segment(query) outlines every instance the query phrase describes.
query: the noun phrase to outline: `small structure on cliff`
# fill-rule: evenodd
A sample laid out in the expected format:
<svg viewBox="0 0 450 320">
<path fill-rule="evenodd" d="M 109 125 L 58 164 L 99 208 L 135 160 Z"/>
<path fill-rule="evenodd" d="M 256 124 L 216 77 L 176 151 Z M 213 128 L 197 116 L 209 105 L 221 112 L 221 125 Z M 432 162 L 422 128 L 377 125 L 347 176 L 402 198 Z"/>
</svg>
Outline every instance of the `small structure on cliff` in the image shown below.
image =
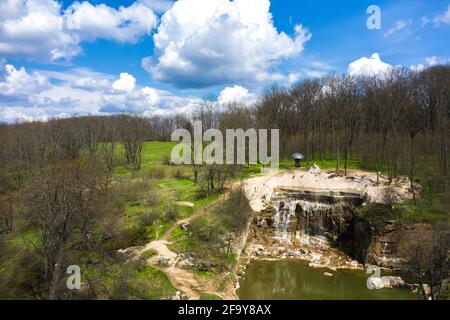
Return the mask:
<svg viewBox="0 0 450 320">
<path fill-rule="evenodd" d="M 294 159 L 295 163 L 295 167 L 300 168 L 301 166 L 301 160 L 304 159 L 304 155 L 300 153 L 295 153 L 291 155 L 291 158 Z"/>
</svg>

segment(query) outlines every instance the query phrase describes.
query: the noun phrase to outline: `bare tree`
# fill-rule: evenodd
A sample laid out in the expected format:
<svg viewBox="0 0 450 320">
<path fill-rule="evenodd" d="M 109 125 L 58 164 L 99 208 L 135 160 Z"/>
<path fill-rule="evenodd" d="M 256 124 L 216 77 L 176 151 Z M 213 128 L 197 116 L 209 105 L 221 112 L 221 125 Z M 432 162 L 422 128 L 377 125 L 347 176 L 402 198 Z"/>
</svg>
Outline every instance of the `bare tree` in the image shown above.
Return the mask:
<svg viewBox="0 0 450 320">
<path fill-rule="evenodd" d="M 420 285 L 419 290 L 426 300 L 438 300 L 443 292 L 447 289 L 447 282 L 449 267 L 449 259 L 448 254 L 450 247 L 450 232 L 448 226 L 436 228 L 427 232 L 422 232 L 414 236 L 407 244 L 406 252 L 409 258 L 408 262 L 411 269 L 418 280 Z"/>
<path fill-rule="evenodd" d="M 126 116 L 120 117 L 120 138 L 124 146 L 125 150 L 125 154 L 128 164 L 135 170 L 139 170 L 141 166 L 141 157 L 143 146 L 145 139 L 145 135 L 146 131 L 147 123 L 144 118 L 135 115 L 131 116 Z"/>
</svg>

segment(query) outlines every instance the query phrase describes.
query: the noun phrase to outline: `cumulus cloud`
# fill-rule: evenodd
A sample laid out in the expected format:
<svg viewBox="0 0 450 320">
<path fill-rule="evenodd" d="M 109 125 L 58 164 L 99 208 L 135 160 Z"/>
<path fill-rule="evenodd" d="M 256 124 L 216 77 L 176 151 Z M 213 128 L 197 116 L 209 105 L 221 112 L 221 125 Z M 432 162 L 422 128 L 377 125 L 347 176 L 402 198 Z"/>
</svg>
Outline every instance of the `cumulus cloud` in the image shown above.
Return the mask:
<svg viewBox="0 0 450 320">
<path fill-rule="evenodd" d="M 133 3 L 130 7 L 111 8 L 103 4 L 94 6 L 87 2 L 76 2 L 63 12 L 59 1 L 53 0 L 1 0 L 0 5 L 0 58 L 24 58 L 36 60 L 51 61 L 62 59 L 68 60 L 81 53 L 80 42 L 100 38 L 123 42 L 135 43 L 141 37 L 150 33 L 157 23 L 157 19 L 152 10 L 143 3 Z"/>
<path fill-rule="evenodd" d="M 64 27 L 64 20 L 61 14 L 61 5 L 57 2 L 53 0 L 6 0 L 0 2 L 0 56 L 11 58 L 28 58 L 50 60 L 56 60 L 60 58 L 70 58 L 80 53 L 81 50 L 75 37 L 67 32 Z"/>
<path fill-rule="evenodd" d="M 268 81 L 280 78 L 280 75 L 272 72 L 272 67 L 280 60 L 296 56 L 304 50 L 305 43 L 311 39 L 311 33 L 300 25 L 296 25 L 293 36 L 277 31 L 273 23 L 269 0 L 211 0 L 207 1 L 187 0 L 179 0 L 163 16 L 154 38 L 156 56 L 152 58 L 147 58 L 142 61 L 142 65 L 149 71 L 156 80 L 167 82 L 179 87 L 206 87 L 212 85 L 232 83 L 240 83 L 251 79 L 255 81 Z"/>
<path fill-rule="evenodd" d="M 445 61 L 447 60 L 440 59 L 435 56 L 431 56 L 433 57 L 428 57 L 425 59 L 425 63 L 423 63 L 415 65 L 411 65 L 410 68 L 411 70 L 415 71 L 420 72 L 426 69 L 440 64 L 444 64 L 449 63 L 449 60 Z"/>
<path fill-rule="evenodd" d="M 447 9 L 443 14 L 439 15 L 433 19 L 433 22 L 436 24 L 434 25 L 446 24 L 450 24 L 450 4 Z"/>
<path fill-rule="evenodd" d="M 83 77 L 85 78 L 80 78 L 76 80 L 73 84 L 73 87 L 82 89 L 91 90 L 106 89 L 110 87 L 111 86 L 110 82 L 106 79 L 96 79 L 92 77 Z"/>
<path fill-rule="evenodd" d="M 232 87 L 227 87 L 222 90 L 219 95 L 217 100 L 219 104 L 223 104 L 224 105 L 232 103 L 238 103 L 247 105 L 251 105 L 252 103 L 256 102 L 257 98 L 255 94 L 250 93 L 249 90 L 243 87 L 236 85 Z"/>
<path fill-rule="evenodd" d="M 169 0 L 139 0 L 138 2 L 143 4 L 157 13 L 163 13 L 170 9 L 173 5 L 175 1 Z"/>
<path fill-rule="evenodd" d="M 0 82 L 0 95 L 7 96 L 15 96 L 24 95 L 28 96 L 34 93 L 40 92 L 49 87 L 50 85 L 46 77 L 36 72 L 29 74 L 23 66 L 19 69 L 16 69 L 13 65 L 7 64 L 4 71 L 5 71 L 4 80 Z"/>
<path fill-rule="evenodd" d="M 151 31 L 157 25 L 157 17 L 149 7 L 139 3 L 134 3 L 128 7 L 121 6 L 117 10 L 103 4 L 93 5 L 86 1 L 82 2 L 75 2 L 65 11 L 64 16 L 67 29 L 72 33 L 75 34 L 80 41 L 85 40 L 92 41 L 99 38 L 114 40 L 125 43 L 136 43 L 143 35 L 149 35 Z"/>
<path fill-rule="evenodd" d="M 134 76 L 125 72 L 116 77 L 94 72 L 81 68 L 71 69 L 65 72 L 40 70 L 31 72 L 22 67 L 18 68 L 8 64 L 0 68 L 0 122 L 6 122 L 40 120 L 44 121 L 50 118 L 60 118 L 79 115 L 84 115 L 137 112 L 147 115 L 164 115 L 178 113 L 190 112 L 203 103 L 203 100 L 195 97 L 183 97 L 177 96 L 170 92 L 153 88 L 146 86 L 142 87 L 137 85 Z"/>
<path fill-rule="evenodd" d="M 126 92 L 131 92 L 135 87 L 136 83 L 136 79 L 131 75 L 127 73 L 121 73 L 119 79 L 115 81 L 114 82 L 112 86 L 114 90 Z"/>
<path fill-rule="evenodd" d="M 353 76 L 370 76 L 384 74 L 388 72 L 392 69 L 392 66 L 382 61 L 378 53 L 373 53 L 369 58 L 363 57 L 349 64 L 347 72 Z"/>
</svg>

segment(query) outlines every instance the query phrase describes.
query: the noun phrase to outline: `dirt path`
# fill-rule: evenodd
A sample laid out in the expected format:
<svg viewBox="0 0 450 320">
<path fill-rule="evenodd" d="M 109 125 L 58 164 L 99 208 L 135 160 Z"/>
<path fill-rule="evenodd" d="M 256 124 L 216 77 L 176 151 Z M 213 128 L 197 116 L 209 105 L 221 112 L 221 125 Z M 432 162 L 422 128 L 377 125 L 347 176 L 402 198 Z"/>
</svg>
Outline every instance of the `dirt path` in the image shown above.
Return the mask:
<svg viewBox="0 0 450 320">
<path fill-rule="evenodd" d="M 132 253 L 133 257 L 137 258 L 141 257 L 143 253 L 149 250 L 153 250 L 157 252 L 156 254 L 149 258 L 146 262 L 147 264 L 157 268 L 162 271 L 165 272 L 172 284 L 180 291 L 187 295 L 189 300 L 199 300 L 201 292 L 221 295 L 206 288 L 205 284 L 200 283 L 192 272 L 178 267 L 177 265 L 180 259 L 180 257 L 174 252 L 169 249 L 170 244 L 169 240 L 173 230 L 182 225 L 186 224 L 195 219 L 208 214 L 213 210 L 235 185 L 236 184 L 232 184 L 229 189 L 221 197 L 209 204 L 199 209 L 194 211 L 190 217 L 176 222 L 162 235 L 160 239 L 152 241 L 141 247 L 133 247 L 120 251 L 123 253 Z"/>
<path fill-rule="evenodd" d="M 223 297 L 220 293 L 214 291 L 211 284 L 204 283 L 200 283 L 195 275 L 191 271 L 178 267 L 178 263 L 180 259 L 177 253 L 170 250 L 168 246 L 171 244 L 169 240 L 172 233 L 177 227 L 187 224 L 193 220 L 211 213 L 216 206 L 228 195 L 230 191 L 239 186 L 246 183 L 248 179 L 243 181 L 235 182 L 229 185 L 227 190 L 218 199 L 207 205 L 194 211 L 190 217 L 177 221 L 170 227 L 166 231 L 159 239 L 152 241 L 141 247 L 133 247 L 120 251 L 124 253 L 131 253 L 135 258 L 139 258 L 145 252 L 149 250 L 153 250 L 157 253 L 149 258 L 146 263 L 166 273 L 173 286 L 188 296 L 190 300 L 199 300 L 201 293 L 211 293 Z M 235 298 L 235 294 L 231 293 L 222 298 Z M 191 206 L 193 204 L 186 202 L 179 202 L 179 205 L 187 205 Z M 276 174 L 275 170 L 267 175 L 272 176 Z"/>
</svg>

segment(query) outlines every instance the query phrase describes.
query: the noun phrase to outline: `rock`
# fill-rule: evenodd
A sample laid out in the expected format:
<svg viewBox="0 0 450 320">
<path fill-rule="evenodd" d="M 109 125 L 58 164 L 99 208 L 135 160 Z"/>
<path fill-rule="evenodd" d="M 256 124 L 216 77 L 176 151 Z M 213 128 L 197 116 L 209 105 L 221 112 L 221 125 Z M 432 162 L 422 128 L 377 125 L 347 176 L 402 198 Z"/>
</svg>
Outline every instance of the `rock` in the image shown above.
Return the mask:
<svg viewBox="0 0 450 320">
<path fill-rule="evenodd" d="M 386 276 L 382 277 L 370 277 L 367 281 L 367 287 L 372 290 L 375 289 L 377 290 L 385 288 L 390 288 L 401 287 L 405 285 L 405 283 L 401 277 L 391 276 Z"/>
<path fill-rule="evenodd" d="M 211 262 L 204 260 L 200 260 L 195 263 L 193 267 L 197 269 L 199 271 L 210 271 L 212 270 L 214 266 Z"/>
<path fill-rule="evenodd" d="M 359 265 L 358 261 L 354 260 L 350 262 L 350 265 L 353 267 L 358 267 Z"/>
<path fill-rule="evenodd" d="M 178 267 L 183 268 L 181 269 L 189 270 L 193 268 L 194 266 L 194 264 L 192 260 L 190 259 L 185 259 L 187 260 L 183 260 L 178 263 Z"/>
<path fill-rule="evenodd" d="M 159 257 L 156 262 L 160 266 L 166 268 L 171 266 L 173 262 L 173 259 L 166 257 Z"/>
<path fill-rule="evenodd" d="M 186 223 L 181 223 L 179 226 L 181 230 L 186 231 L 188 230 L 189 226 L 189 222 L 184 222 Z"/>
<path fill-rule="evenodd" d="M 425 296 L 429 296 L 431 293 L 431 289 L 429 285 L 427 284 L 423 284 L 423 294 L 424 292 Z"/>
<path fill-rule="evenodd" d="M 334 275 L 328 272 L 324 272 L 323 275 L 326 277 L 333 277 Z"/>
<path fill-rule="evenodd" d="M 322 256 L 321 254 L 317 253 L 311 253 L 310 258 L 312 262 L 319 262 L 321 260 Z"/>
</svg>

